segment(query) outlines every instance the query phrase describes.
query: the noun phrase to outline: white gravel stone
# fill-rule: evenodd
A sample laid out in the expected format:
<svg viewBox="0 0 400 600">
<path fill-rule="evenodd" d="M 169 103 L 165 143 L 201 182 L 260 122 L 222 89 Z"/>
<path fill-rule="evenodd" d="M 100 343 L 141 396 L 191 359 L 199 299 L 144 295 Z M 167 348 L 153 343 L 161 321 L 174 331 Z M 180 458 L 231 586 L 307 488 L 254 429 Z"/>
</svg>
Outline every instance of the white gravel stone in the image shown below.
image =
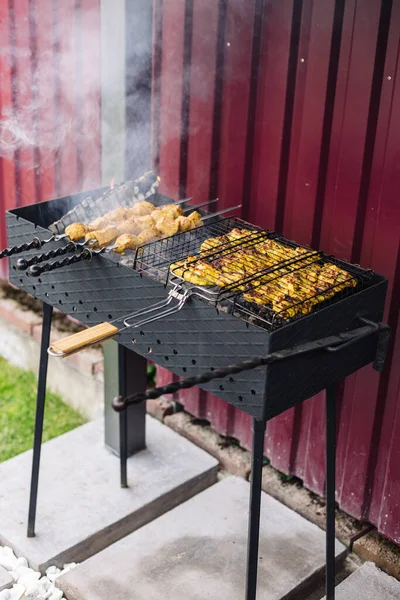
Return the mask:
<svg viewBox="0 0 400 600">
<path fill-rule="evenodd" d="M 63 569 L 53 566 L 48 567 L 45 576 L 41 576 L 41 573 L 29 567 L 27 559 L 23 557 L 17 558 L 11 548 L 0 546 L 0 566 L 6 569 L 15 582 L 13 586 L 0 592 L 0 600 L 21 600 L 33 598 L 36 600 L 61 600 L 64 598 L 63 593 L 59 588 L 55 587 L 55 578 L 62 573 L 66 573 L 75 567 L 77 563 L 69 563 L 64 565 Z"/>
<path fill-rule="evenodd" d="M 24 595 L 26 590 L 25 586 L 24 586 L 17 583 L 8 591 L 10 591 L 9 600 L 20 600 Z"/>
<path fill-rule="evenodd" d="M 40 583 L 44 588 L 47 592 L 52 586 L 52 584 L 48 577 L 44 576 L 40 579 L 39 583 Z"/>
<path fill-rule="evenodd" d="M 8 557 L 4 555 L 0 556 L 0 565 L 8 571 L 12 571 L 15 567 L 15 562 L 13 561 Z"/>
<path fill-rule="evenodd" d="M 60 590 L 56 588 L 55 588 L 52 594 L 49 598 L 49 600 L 61 600 L 63 597 L 63 592 Z"/>
</svg>

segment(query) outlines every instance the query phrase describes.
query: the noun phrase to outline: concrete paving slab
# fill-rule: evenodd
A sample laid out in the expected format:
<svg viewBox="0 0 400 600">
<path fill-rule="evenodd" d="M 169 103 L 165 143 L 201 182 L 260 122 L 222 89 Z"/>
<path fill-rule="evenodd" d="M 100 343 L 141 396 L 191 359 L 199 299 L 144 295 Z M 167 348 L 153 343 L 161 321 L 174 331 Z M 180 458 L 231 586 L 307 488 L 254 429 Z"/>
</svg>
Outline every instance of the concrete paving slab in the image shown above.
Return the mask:
<svg viewBox="0 0 400 600">
<path fill-rule="evenodd" d="M 228 477 L 166 514 L 86 561 L 58 579 L 57 583 L 69 600 L 211 600 L 243 600 L 244 594 L 249 488 L 249 483 L 242 478 Z M 323 531 L 263 492 L 259 568 L 259 598 L 263 600 L 277 600 L 297 591 L 324 567 L 325 535 Z M 336 552 L 339 557 L 345 552 L 345 547 L 337 541 Z"/>
<path fill-rule="evenodd" d="M 400 600 L 400 581 L 388 575 L 376 567 L 374 563 L 368 562 L 352 573 L 349 577 L 336 587 L 336 600 Z"/>
<path fill-rule="evenodd" d="M 12 587 L 14 581 L 12 577 L 8 571 L 3 567 L 0 564 L 0 592 L 5 589 Z"/>
<path fill-rule="evenodd" d="M 215 482 L 217 475 L 217 461 L 205 452 L 149 416 L 146 421 L 147 431 L 147 448 L 128 460 L 128 489 L 121 489 L 119 481 L 119 459 L 103 447 L 103 420 L 88 423 L 43 445 L 38 501 L 36 537 L 27 539 L 26 532 L 32 452 L 26 452 L 0 465 L 0 543 L 11 546 L 17 555 L 26 557 L 32 567 L 42 572 L 50 565 L 62 566 L 65 562 L 80 562 L 196 494 Z"/>
</svg>

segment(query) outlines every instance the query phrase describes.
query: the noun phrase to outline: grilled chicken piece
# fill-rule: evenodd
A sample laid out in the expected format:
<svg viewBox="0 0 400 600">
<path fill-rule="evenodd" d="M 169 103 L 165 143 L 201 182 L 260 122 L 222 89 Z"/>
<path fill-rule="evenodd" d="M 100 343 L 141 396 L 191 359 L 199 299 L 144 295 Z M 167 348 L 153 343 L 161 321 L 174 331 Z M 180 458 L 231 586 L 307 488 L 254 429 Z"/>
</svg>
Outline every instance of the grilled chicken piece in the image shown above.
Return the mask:
<svg viewBox="0 0 400 600">
<path fill-rule="evenodd" d="M 111 211 L 106 214 L 107 219 L 111 222 L 117 222 L 129 218 L 130 214 L 130 213 L 129 209 L 120 206 L 115 209 L 116 210 Z"/>
<path fill-rule="evenodd" d="M 192 221 L 185 216 L 180 216 L 176 218 L 177 225 L 178 223 L 179 232 L 185 232 L 190 230 L 193 229 L 193 225 Z"/>
<path fill-rule="evenodd" d="M 136 234 L 140 233 L 142 227 L 138 226 L 138 225 L 134 219 L 130 218 L 130 219 L 125 220 L 118 223 L 117 226 L 118 229 L 121 234 Z"/>
<path fill-rule="evenodd" d="M 151 227 L 151 228 L 143 230 L 138 236 L 141 245 L 149 243 L 155 240 L 160 237 L 160 233 L 159 232 L 155 227 Z"/>
<path fill-rule="evenodd" d="M 220 273 L 209 265 L 197 260 L 197 257 L 189 255 L 187 259 L 173 263 L 170 268 L 173 274 L 184 279 L 186 281 L 195 285 L 208 286 L 212 286 L 216 285 L 223 286 L 224 282 L 221 277 Z"/>
<path fill-rule="evenodd" d="M 155 206 L 151 203 L 147 201 L 140 201 L 136 203 L 129 209 L 128 209 L 130 217 L 131 216 L 143 216 L 148 215 L 153 211 L 154 211 Z"/>
<path fill-rule="evenodd" d="M 78 241 L 84 237 L 89 231 L 89 229 L 87 226 L 80 222 L 76 222 L 66 227 L 65 232 L 66 236 L 67 234 L 71 240 L 72 241 Z"/>
<path fill-rule="evenodd" d="M 155 222 L 153 218 L 149 213 L 148 215 L 138 216 L 133 219 L 139 229 L 139 231 L 143 231 L 150 228 L 154 227 L 156 223 Z"/>
<path fill-rule="evenodd" d="M 103 247 L 108 245 L 116 239 L 119 235 L 119 230 L 115 227 L 111 226 L 102 230 L 94 231 L 87 233 L 85 237 L 85 241 L 95 240 L 95 246 Z"/>
<path fill-rule="evenodd" d="M 161 213 L 162 216 L 171 219 L 176 219 L 180 216 L 183 215 L 183 211 L 180 205 L 168 204 L 163 206 L 162 206 L 155 212 L 160 213 Z M 155 217 L 156 219 L 157 221 L 157 217 Z"/>
<path fill-rule="evenodd" d="M 201 220 L 201 215 L 198 211 L 194 211 L 188 215 L 187 218 L 192 222 L 193 226 L 193 228 L 197 227 L 201 227 L 203 224 Z"/>
<path fill-rule="evenodd" d="M 115 240 L 114 244 L 118 248 L 114 248 L 114 252 L 118 253 L 122 255 L 124 254 L 126 250 L 134 250 L 140 246 L 140 241 L 138 237 L 134 235 L 128 234 L 122 234 Z"/>
<path fill-rule="evenodd" d="M 156 222 L 156 228 L 162 236 L 167 237 L 174 235 L 179 232 L 179 224 L 177 221 L 164 216 Z"/>
<path fill-rule="evenodd" d="M 103 216 L 104 217 L 99 217 L 97 218 L 93 221 L 88 226 L 91 231 L 95 231 L 99 230 L 104 229 L 110 225 L 110 223 L 107 217 Z"/>
</svg>

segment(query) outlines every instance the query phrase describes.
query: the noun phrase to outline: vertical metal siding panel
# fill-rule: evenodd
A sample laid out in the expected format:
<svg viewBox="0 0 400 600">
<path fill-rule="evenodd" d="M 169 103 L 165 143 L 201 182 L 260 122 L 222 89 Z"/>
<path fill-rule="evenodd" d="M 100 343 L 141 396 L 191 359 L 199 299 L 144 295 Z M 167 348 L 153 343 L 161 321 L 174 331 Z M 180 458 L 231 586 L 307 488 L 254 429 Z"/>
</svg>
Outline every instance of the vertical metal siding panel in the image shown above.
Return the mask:
<svg viewBox="0 0 400 600">
<path fill-rule="evenodd" d="M 183 52 L 185 20 L 185 2 L 178 0 L 163 0 L 162 7 L 162 35 L 160 89 L 159 140 L 159 172 L 161 179 L 161 191 L 167 195 L 178 198 L 179 193 L 180 159 L 182 124 L 182 97 L 183 75 Z M 157 368 L 157 385 L 166 385 L 174 379 L 173 375 L 165 369 Z"/>
<path fill-rule="evenodd" d="M 81 87 L 81 122 L 82 126 L 81 137 L 81 165 L 82 171 L 80 185 L 80 189 L 92 189 L 99 186 L 101 182 L 101 149 L 100 128 L 101 114 L 99 82 L 101 77 L 100 66 L 100 57 L 101 53 L 100 42 L 100 0 L 81 0 L 81 15 L 78 52 L 78 58 L 81 62 L 81 77 L 79 83 Z"/>
<path fill-rule="evenodd" d="M 348 78 L 346 82 L 346 97 L 340 137 L 340 154 L 335 177 L 334 212 L 332 216 L 331 235 L 328 245 L 324 249 L 352 261 L 352 250 L 358 212 L 358 200 L 362 178 L 370 104 L 380 12 L 380 2 L 357 2 L 352 37 L 351 52 L 348 65 Z M 341 427 L 339 439 L 339 460 L 340 474 L 338 495 L 345 499 L 346 509 L 349 513 L 358 518 L 363 516 L 363 506 L 368 465 L 368 457 L 374 423 L 378 374 L 372 371 L 371 367 L 366 367 L 356 374 L 346 379 L 343 393 Z M 357 383 L 368 377 L 369 383 L 363 390 Z"/>
<path fill-rule="evenodd" d="M 218 171 L 218 195 L 221 207 L 233 205 L 241 203 L 243 195 L 246 141 L 247 135 L 247 110 L 248 106 L 251 71 L 252 41 L 255 1 L 252 0 L 244 4 L 229 0 L 226 4 L 225 43 L 223 81 L 220 149 Z M 237 411 L 230 405 L 213 396 L 208 393 L 206 413 L 207 418 L 223 435 L 232 435 L 233 425 Z"/>
<path fill-rule="evenodd" d="M 310 245 L 313 228 L 316 205 L 316 195 L 326 93 L 327 76 L 329 65 L 334 3 L 327 8 L 326 4 L 308 1 L 304 3 L 300 36 L 297 75 L 286 199 L 283 224 L 283 233 L 288 237 Z M 285 454 L 287 463 L 284 467 L 284 471 L 291 471 L 295 465 L 295 472 L 301 475 L 308 487 L 319 493 L 323 493 L 325 474 L 325 465 L 323 449 L 324 431 L 324 393 L 319 395 L 291 413 L 295 416 L 292 424 L 294 437 L 287 440 L 282 439 L 282 445 L 287 445 Z M 302 422 L 307 424 L 307 435 L 299 438 Z M 289 424 L 283 423 L 283 436 Z M 299 443 L 296 449 L 296 437 Z M 274 465 L 273 455 L 270 456 Z"/>
<path fill-rule="evenodd" d="M 173 197 L 177 197 L 179 190 L 180 153 L 182 128 L 181 116 L 182 106 L 183 60 L 184 25 L 185 3 L 181 0 L 163 0 L 163 26 L 161 84 L 160 125 L 160 146 L 159 171 L 161 178 L 161 188 L 162 192 Z"/>
<path fill-rule="evenodd" d="M 35 0 L 35 14 L 37 43 L 37 90 L 38 112 L 37 117 L 39 156 L 40 182 L 39 201 L 48 200 L 55 197 L 56 193 L 55 180 L 55 165 L 56 155 L 55 151 L 56 139 L 54 128 L 54 122 L 56 117 L 55 94 L 55 81 L 54 60 L 52 0 Z"/>
<path fill-rule="evenodd" d="M 351 3 L 345 8 L 349 18 L 344 27 L 344 37 L 352 36 L 347 65 L 342 63 L 338 85 L 338 95 L 345 94 L 345 103 L 343 115 L 336 114 L 340 131 L 339 161 L 335 164 L 335 185 L 329 192 L 333 209 L 328 216 L 331 233 L 328 240 L 323 236 L 325 250 L 350 261 L 355 223 L 364 149 L 376 45 L 379 21 L 380 2 L 376 0 L 359 0 L 355 5 L 354 24 L 350 20 L 353 16 L 350 11 Z M 333 135 L 339 133 L 334 125 Z M 327 225 L 324 218 L 322 229 Z"/>
<path fill-rule="evenodd" d="M 190 112 L 189 131 L 187 195 L 192 196 L 196 202 L 208 199 L 210 180 L 211 159 L 213 128 L 213 117 L 215 85 L 215 78 L 219 7 L 215 0 L 198 0 L 194 2 L 191 70 L 190 79 Z"/>
<path fill-rule="evenodd" d="M 261 226 L 271 229 L 275 227 L 277 204 L 277 192 L 279 173 L 285 101 L 287 72 L 291 32 L 292 2 L 267 2 L 264 20 L 264 29 L 261 53 L 259 91 L 257 109 L 255 117 L 257 123 L 255 139 L 253 164 L 252 199 L 249 208 L 249 220 Z"/>
<path fill-rule="evenodd" d="M 29 138 L 28 143 L 15 152 L 2 152 L 0 159 L 0 188 L 2 213 L 0 234 L 2 247 L 6 246 L 4 211 L 22 203 L 26 204 L 51 198 L 62 190 L 57 185 L 56 176 L 61 162 L 64 175 L 64 189 L 66 193 L 77 190 L 76 168 L 77 164 L 76 139 L 78 118 L 75 97 L 77 67 L 75 26 L 77 2 L 62 3 L 57 0 L 25 0 L 11 3 L 4 2 L 0 3 L 0 31 L 2 46 L 0 57 L 0 68 L 2 75 L 2 84 L 0 88 L 0 101 L 1 121 L 16 115 L 16 109 L 22 117 L 21 123 Z M 89 118 L 83 123 L 82 132 L 89 132 L 94 145 L 90 149 L 83 145 L 82 163 L 92 181 L 98 181 L 100 168 L 99 149 L 99 103 L 100 77 L 95 62 L 100 60 L 98 51 L 100 38 L 98 0 L 82 0 L 83 20 L 83 29 L 90 27 L 90 43 L 86 46 L 83 59 L 86 63 L 86 75 L 90 75 L 90 90 L 88 77 L 83 84 L 82 93 L 86 101 L 84 108 Z M 65 54 L 58 73 L 59 56 L 58 49 Z M 59 107 L 57 95 L 61 91 L 65 102 Z M 7 262 L 2 260 L 1 274 L 6 275 Z M 98 101 L 92 104 L 91 91 Z M 14 9 L 13 15 L 9 15 L 9 5 Z M 62 153 L 56 150 L 58 144 L 62 145 Z M 64 86 L 60 90 L 61 78 Z"/>
<path fill-rule="evenodd" d="M 251 67 L 252 37 L 255 0 L 250 0 L 245 3 L 238 3 L 233 0 L 228 0 L 227 5 L 225 45 L 224 82 L 222 101 L 223 109 L 221 127 L 221 142 L 219 171 L 218 192 L 222 207 L 241 203 L 243 195 L 245 154 L 247 130 L 247 113 Z"/>
<path fill-rule="evenodd" d="M 212 139 L 213 135 L 213 119 L 215 84 L 216 57 L 219 9 L 218 3 L 213 0 L 196 0 L 194 4 L 193 12 L 191 61 L 190 70 L 190 102 L 188 143 L 186 195 L 193 198 L 194 202 L 207 200 L 210 187 Z M 206 393 L 198 388 L 193 388 L 179 392 L 179 401 L 183 403 L 187 411 L 201 418 L 206 417 Z"/>
<path fill-rule="evenodd" d="M 12 80 L 13 76 L 11 58 L 11 52 L 9 20 L 10 16 L 7 2 L 0 2 L 0 35 L 2 50 L 0 53 L 0 70 L 2 78 L 0 88 L 0 120 L 2 121 L 11 117 L 13 113 L 12 98 Z M 15 172 L 14 153 L 10 148 L 5 152 L 0 152 L 0 202 L 1 214 L 0 239 L 1 247 L 5 247 L 7 242 L 5 224 L 4 211 L 15 206 L 16 201 L 15 186 Z M 0 275 L 5 278 L 7 274 L 7 259 L 3 259 L 0 263 Z"/>
<path fill-rule="evenodd" d="M 14 9 L 11 14 L 12 39 L 13 45 L 12 51 L 15 70 L 13 82 L 14 96 L 14 108 L 20 120 L 23 132 L 27 135 L 28 139 L 26 143 L 21 144 L 21 148 L 17 150 L 15 158 L 17 179 L 17 203 L 22 206 L 37 201 L 36 190 L 34 155 L 34 117 L 32 87 L 33 82 L 32 75 L 30 39 L 30 13 L 28 0 L 22 0 L 14 3 Z M 23 142 L 23 135 L 20 141 Z"/>
<path fill-rule="evenodd" d="M 257 110 L 255 115 L 256 123 L 253 163 L 253 178 L 251 184 L 251 199 L 248 209 L 249 220 L 268 229 L 274 229 L 277 216 L 279 175 L 281 162 L 282 134 L 284 115 L 293 8 L 290 2 L 280 3 L 268 2 L 265 9 L 263 38 L 261 48 Z M 265 450 L 273 465 L 280 470 L 289 472 L 294 416 L 294 410 L 290 410 L 271 421 L 267 425 Z M 245 447 L 251 448 L 251 431 L 243 428 L 250 426 L 250 419 L 236 413 L 233 428 L 233 435 L 239 439 Z"/>
<path fill-rule="evenodd" d="M 400 208 L 398 200 L 398 191 L 400 183 L 400 170 L 398 158 L 400 133 L 400 114 L 398 108 L 400 104 L 400 5 L 394 4 L 393 10 L 382 90 L 382 94 L 370 188 L 365 220 L 366 224 L 361 259 L 373 268 L 385 274 L 389 280 L 389 289 L 385 316 L 392 328 L 392 339 L 391 352 L 384 372 L 379 381 L 377 408 L 375 412 L 374 427 L 369 454 L 369 460 L 364 507 L 366 517 L 377 525 L 380 531 L 398 543 L 400 542 L 400 506 L 398 500 L 398 491 L 400 483 L 399 454 L 399 434 L 400 421 L 399 406 L 400 373 L 397 367 L 400 363 L 400 327 L 399 322 L 400 300 Z M 363 385 L 369 384 L 368 380 L 364 379 Z"/>
<path fill-rule="evenodd" d="M 60 95 L 59 118 L 59 126 L 57 143 L 61 144 L 58 155 L 60 165 L 60 195 L 67 195 L 77 192 L 79 188 L 78 173 L 77 138 L 79 134 L 77 119 L 77 54 L 76 50 L 77 34 L 76 11 L 76 0 L 62 0 L 58 5 L 58 10 L 56 36 L 60 53 L 59 68 Z"/>
<path fill-rule="evenodd" d="M 374 484 L 372 505 L 367 518 L 377 525 L 379 531 L 400 545 L 400 505 L 399 501 L 400 479 L 399 467 L 400 461 L 400 437 L 398 433 L 400 429 L 400 380 L 399 375 L 394 368 L 389 387 L 384 420 L 382 426 L 382 437 L 380 445 L 380 459 L 377 466 L 377 474 L 382 473 L 383 477 L 378 477 Z M 395 356 L 400 357 L 400 322 L 397 328 L 396 337 Z M 397 277 L 400 279 L 400 263 Z M 399 317 L 399 312 L 397 308 L 397 320 Z M 400 251 L 399 253 L 399 264 L 400 262 Z M 400 293 L 399 288 L 396 293 Z M 397 364 L 393 361 L 392 365 Z"/>
</svg>

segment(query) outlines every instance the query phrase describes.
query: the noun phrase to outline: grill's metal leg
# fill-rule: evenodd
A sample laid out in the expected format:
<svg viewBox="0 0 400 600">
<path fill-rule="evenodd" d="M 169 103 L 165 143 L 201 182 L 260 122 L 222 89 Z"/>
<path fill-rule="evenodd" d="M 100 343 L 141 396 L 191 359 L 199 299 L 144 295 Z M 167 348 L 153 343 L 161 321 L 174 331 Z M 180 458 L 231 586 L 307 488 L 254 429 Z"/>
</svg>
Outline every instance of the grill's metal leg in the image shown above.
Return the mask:
<svg viewBox="0 0 400 600">
<path fill-rule="evenodd" d="M 145 429 L 146 407 L 145 403 L 138 405 L 133 405 L 118 415 L 119 421 L 119 445 L 120 467 L 121 487 L 128 487 L 127 476 L 127 457 L 145 448 Z M 146 369 L 146 359 L 129 350 L 122 345 L 118 345 L 118 394 L 122 396 L 129 395 L 138 391 L 145 391 L 147 382 Z"/>
<path fill-rule="evenodd" d="M 128 456 L 127 443 L 127 412 L 125 409 L 119 416 L 120 449 L 120 472 L 121 488 L 128 488 L 127 477 L 127 460 Z M 119 344 L 118 349 L 118 382 L 119 392 L 122 396 L 126 394 L 125 358 L 125 350 L 123 346 Z"/>
<path fill-rule="evenodd" d="M 256 600 L 259 541 L 260 514 L 261 504 L 261 493 L 264 439 L 266 422 L 253 419 L 253 436 L 251 485 L 249 519 L 248 538 L 247 561 L 246 590 L 246 600 Z"/>
<path fill-rule="evenodd" d="M 121 412 L 119 416 L 120 436 L 120 472 L 121 488 L 128 488 L 127 475 L 127 460 L 128 456 L 127 447 L 127 414 L 126 410 Z"/>
<path fill-rule="evenodd" d="M 43 302 L 43 317 L 40 358 L 37 393 L 33 453 L 29 508 L 27 537 L 35 537 L 35 527 L 38 485 L 40 461 L 43 427 L 45 404 L 48 358 L 47 350 L 49 346 L 52 314 L 53 312 L 53 307 Z"/>
<path fill-rule="evenodd" d="M 334 600 L 335 596 L 335 512 L 335 479 L 336 457 L 336 399 L 337 385 L 335 384 L 326 389 L 326 600 Z"/>
</svg>

